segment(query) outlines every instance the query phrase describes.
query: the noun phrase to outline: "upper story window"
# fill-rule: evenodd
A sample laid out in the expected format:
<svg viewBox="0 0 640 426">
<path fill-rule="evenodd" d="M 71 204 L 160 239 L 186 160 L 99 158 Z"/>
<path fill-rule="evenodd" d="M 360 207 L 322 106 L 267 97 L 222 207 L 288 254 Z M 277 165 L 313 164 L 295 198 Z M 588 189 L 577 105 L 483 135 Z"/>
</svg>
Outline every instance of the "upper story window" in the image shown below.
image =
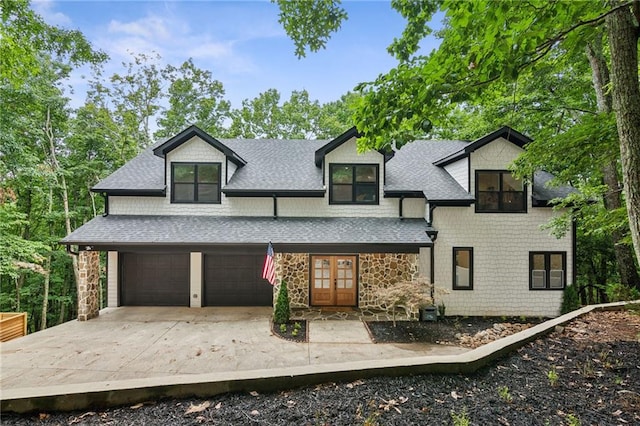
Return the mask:
<svg viewBox="0 0 640 426">
<path fill-rule="evenodd" d="M 530 290 L 536 290 L 555 289 L 560 290 L 564 289 L 566 284 L 566 252 L 530 252 L 529 273 L 530 271 Z"/>
<path fill-rule="evenodd" d="M 379 182 L 378 176 L 379 166 L 376 164 L 330 164 L 330 188 L 329 195 L 331 204 L 378 204 Z"/>
<path fill-rule="evenodd" d="M 526 212 L 526 190 L 523 181 L 516 179 L 507 171 L 476 171 L 476 212 Z"/>
<path fill-rule="evenodd" d="M 171 183 L 171 202 L 176 203 L 220 203 L 220 187 L 221 163 L 172 163 L 171 168 L 172 172 Z"/>
</svg>

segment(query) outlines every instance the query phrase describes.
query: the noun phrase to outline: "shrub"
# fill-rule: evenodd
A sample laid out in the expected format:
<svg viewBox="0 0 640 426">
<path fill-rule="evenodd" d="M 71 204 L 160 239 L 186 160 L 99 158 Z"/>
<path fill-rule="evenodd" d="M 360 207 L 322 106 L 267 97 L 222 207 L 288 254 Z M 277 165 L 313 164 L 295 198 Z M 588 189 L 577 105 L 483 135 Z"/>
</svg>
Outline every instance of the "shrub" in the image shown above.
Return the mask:
<svg viewBox="0 0 640 426">
<path fill-rule="evenodd" d="M 396 326 L 396 308 L 403 308 L 408 316 L 413 312 L 418 312 L 420 306 L 433 305 L 433 299 L 429 294 L 431 287 L 428 281 L 424 278 L 418 278 L 412 281 L 404 281 L 398 282 L 387 287 L 381 287 L 375 292 L 378 299 L 392 314 L 393 325 Z"/>
<path fill-rule="evenodd" d="M 628 301 L 640 299 L 640 291 L 633 287 L 629 287 L 624 285 L 620 283 L 608 283 L 606 287 L 606 292 L 610 302 L 624 301 Z"/>
<path fill-rule="evenodd" d="M 561 308 L 561 314 L 567 313 L 577 309 L 581 307 L 578 292 L 575 285 L 570 285 L 564 288 L 563 294 L 563 298 Z"/>
<path fill-rule="evenodd" d="M 278 324 L 283 324 L 288 322 L 290 318 L 290 303 L 289 299 L 287 286 L 286 281 L 282 280 L 278 294 L 278 295 L 274 312 L 274 322 Z"/>
</svg>

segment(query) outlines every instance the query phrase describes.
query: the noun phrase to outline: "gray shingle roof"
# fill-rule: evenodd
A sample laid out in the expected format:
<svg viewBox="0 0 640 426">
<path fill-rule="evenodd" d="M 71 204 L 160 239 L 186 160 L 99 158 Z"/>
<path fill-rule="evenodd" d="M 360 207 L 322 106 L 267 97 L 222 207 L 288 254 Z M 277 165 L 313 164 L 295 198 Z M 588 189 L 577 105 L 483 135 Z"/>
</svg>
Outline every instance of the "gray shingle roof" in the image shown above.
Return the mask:
<svg viewBox="0 0 640 426">
<path fill-rule="evenodd" d="M 315 151 L 328 142 L 323 140 L 275 140 L 271 139 L 253 140 L 244 140 L 222 139 L 220 141 L 241 155 L 247 161 L 246 165 L 238 169 L 223 190 L 322 190 L 322 169 L 317 167 L 314 162 Z"/>
<path fill-rule="evenodd" d="M 97 192 L 104 191 L 122 190 L 143 191 L 161 191 L 165 189 L 164 178 L 164 160 L 154 155 L 151 147 L 143 151 L 143 152 L 97 184 L 92 189 Z"/>
<path fill-rule="evenodd" d="M 402 147 L 386 165 L 386 171 L 387 175 L 385 189 L 389 191 L 422 191 L 428 200 L 467 200 L 472 201 L 473 197 L 452 178 L 443 168 L 433 165 L 433 161 L 464 148 L 469 142 L 457 141 L 415 141 Z"/>
<path fill-rule="evenodd" d="M 555 198 L 563 198 L 573 193 L 578 191 L 574 188 L 568 185 L 554 186 L 548 186 L 548 184 L 554 177 L 552 174 L 545 171 L 537 171 L 534 175 L 533 184 L 534 182 L 532 195 L 533 199 L 537 201 L 544 202 L 552 200 Z"/>
<path fill-rule="evenodd" d="M 269 241 L 284 244 L 395 244 L 429 246 L 431 243 L 425 232 L 428 228 L 426 222 L 422 219 L 376 218 L 296 218 L 242 217 L 196 216 L 154 216 L 110 215 L 96 217 L 63 239 L 62 244 L 95 245 L 145 245 L 149 244 L 168 245 L 193 244 L 263 244 Z"/>
</svg>

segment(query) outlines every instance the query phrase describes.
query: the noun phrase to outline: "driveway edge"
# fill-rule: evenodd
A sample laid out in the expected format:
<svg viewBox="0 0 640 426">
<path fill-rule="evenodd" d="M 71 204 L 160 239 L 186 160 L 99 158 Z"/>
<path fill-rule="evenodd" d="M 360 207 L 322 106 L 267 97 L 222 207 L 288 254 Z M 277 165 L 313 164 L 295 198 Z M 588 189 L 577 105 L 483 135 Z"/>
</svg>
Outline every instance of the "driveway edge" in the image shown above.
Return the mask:
<svg viewBox="0 0 640 426">
<path fill-rule="evenodd" d="M 542 336 L 549 334 L 558 326 L 563 325 L 578 317 L 597 310 L 617 310 L 628 304 L 640 301 L 590 305 L 462 354 L 442 356 L 428 356 L 347 362 L 339 364 L 323 364 L 271 369 L 171 376 L 113 381 L 109 381 L 4 390 L 0 398 L 0 411 L 19 413 L 97 409 L 167 398 L 209 397 L 228 392 L 255 391 L 265 392 L 281 390 L 333 381 L 350 381 L 378 376 L 394 376 L 433 373 L 447 374 L 470 373 Z"/>
</svg>

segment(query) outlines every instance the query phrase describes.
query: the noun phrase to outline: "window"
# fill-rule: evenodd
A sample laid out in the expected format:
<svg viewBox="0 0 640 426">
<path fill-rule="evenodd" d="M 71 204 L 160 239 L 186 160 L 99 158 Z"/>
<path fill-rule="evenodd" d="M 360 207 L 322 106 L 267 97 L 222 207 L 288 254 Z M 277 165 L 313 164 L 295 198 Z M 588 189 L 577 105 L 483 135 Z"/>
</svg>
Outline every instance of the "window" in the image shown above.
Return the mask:
<svg viewBox="0 0 640 426">
<path fill-rule="evenodd" d="M 172 163 L 172 178 L 171 201 L 175 203 L 220 203 L 220 163 Z"/>
<path fill-rule="evenodd" d="M 342 164 L 330 164 L 330 204 L 378 204 L 378 194 L 379 190 L 378 179 L 378 164 L 360 164 L 356 165 Z"/>
<path fill-rule="evenodd" d="M 467 247 L 453 247 L 453 290 L 473 290 L 473 248 Z"/>
<path fill-rule="evenodd" d="M 476 171 L 476 212 L 526 212 L 526 190 L 523 182 L 513 177 L 509 171 Z"/>
<path fill-rule="evenodd" d="M 561 290 L 565 288 L 566 282 L 566 252 L 530 252 L 530 263 L 529 267 L 530 273 L 530 290 Z"/>
</svg>

